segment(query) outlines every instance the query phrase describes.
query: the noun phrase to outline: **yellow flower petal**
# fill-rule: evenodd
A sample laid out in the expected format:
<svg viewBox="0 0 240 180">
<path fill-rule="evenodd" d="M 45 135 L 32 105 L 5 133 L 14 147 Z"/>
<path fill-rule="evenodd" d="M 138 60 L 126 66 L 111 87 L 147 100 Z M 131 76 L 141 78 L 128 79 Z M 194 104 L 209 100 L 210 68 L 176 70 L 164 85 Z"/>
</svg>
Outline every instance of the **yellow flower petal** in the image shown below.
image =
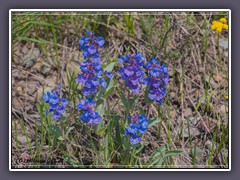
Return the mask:
<svg viewBox="0 0 240 180">
<path fill-rule="evenodd" d="M 226 18 L 222 18 L 221 17 L 220 22 L 226 24 L 227 23 L 227 19 Z"/>
<path fill-rule="evenodd" d="M 226 94 L 225 99 L 228 100 L 228 95 L 227 96 Z"/>
<path fill-rule="evenodd" d="M 222 27 L 217 27 L 216 30 L 217 32 L 221 33 L 222 31 Z"/>
<path fill-rule="evenodd" d="M 211 28 L 213 30 L 217 29 L 216 28 L 216 25 L 212 25 Z"/>
<path fill-rule="evenodd" d="M 223 24 L 222 28 L 226 30 L 228 30 L 228 25 L 227 24 Z"/>
<path fill-rule="evenodd" d="M 213 21 L 212 24 L 213 25 L 217 23 L 217 21 Z"/>
</svg>

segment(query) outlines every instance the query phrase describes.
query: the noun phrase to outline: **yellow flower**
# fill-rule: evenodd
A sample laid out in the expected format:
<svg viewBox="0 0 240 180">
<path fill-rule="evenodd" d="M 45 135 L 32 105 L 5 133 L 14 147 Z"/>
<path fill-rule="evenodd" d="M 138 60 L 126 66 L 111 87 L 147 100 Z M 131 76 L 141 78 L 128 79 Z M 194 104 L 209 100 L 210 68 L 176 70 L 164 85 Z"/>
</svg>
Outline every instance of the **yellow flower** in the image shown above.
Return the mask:
<svg viewBox="0 0 240 180">
<path fill-rule="evenodd" d="M 218 21 L 213 21 L 212 23 L 214 26 L 217 22 Z"/>
<path fill-rule="evenodd" d="M 213 21 L 211 26 L 211 30 L 215 30 L 219 33 L 221 33 L 223 29 L 226 30 L 228 30 L 228 25 L 226 24 L 227 22 L 226 18 L 221 18 L 220 21 Z"/>
<path fill-rule="evenodd" d="M 228 100 L 228 95 L 227 96 L 226 94 L 225 99 Z"/>
<path fill-rule="evenodd" d="M 226 24 L 224 24 L 222 25 L 223 29 L 228 30 L 228 25 Z"/>
<path fill-rule="evenodd" d="M 227 23 L 227 19 L 226 18 L 222 18 L 221 17 L 220 22 L 226 24 Z"/>
<path fill-rule="evenodd" d="M 222 32 L 222 27 L 220 26 L 216 28 L 216 31 L 220 33 Z"/>
<path fill-rule="evenodd" d="M 212 30 L 215 30 L 216 29 L 216 25 L 213 24 L 211 27 Z"/>
</svg>

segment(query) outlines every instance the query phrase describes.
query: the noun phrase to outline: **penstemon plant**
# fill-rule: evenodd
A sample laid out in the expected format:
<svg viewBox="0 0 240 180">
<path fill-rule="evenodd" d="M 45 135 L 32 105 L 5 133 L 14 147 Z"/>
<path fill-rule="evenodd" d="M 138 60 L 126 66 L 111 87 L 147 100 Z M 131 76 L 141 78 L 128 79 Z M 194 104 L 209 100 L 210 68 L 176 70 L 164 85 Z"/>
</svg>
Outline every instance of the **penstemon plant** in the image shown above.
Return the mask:
<svg viewBox="0 0 240 180">
<path fill-rule="evenodd" d="M 87 130 L 90 143 L 97 157 L 102 160 L 96 159 L 94 166 L 100 166 L 109 167 L 109 164 L 119 164 L 125 167 L 134 166 L 139 163 L 141 168 L 143 163 L 137 156 L 144 147 L 143 136 L 153 124 L 149 117 L 149 113 L 142 110 L 137 111 L 135 106 L 140 96 L 145 93 L 144 97 L 147 107 L 157 102 L 157 106 L 161 106 L 166 95 L 167 85 L 169 81 L 168 73 L 168 69 L 165 64 L 161 65 L 155 57 L 149 61 L 139 52 L 135 54 L 120 55 L 117 60 L 119 65 L 115 68 L 116 62 L 112 62 L 108 65 L 103 65 L 102 59 L 100 55 L 100 49 L 104 46 L 105 42 L 104 38 L 100 36 L 96 36 L 95 33 L 86 30 L 86 35 L 79 40 L 80 49 L 83 53 L 84 62 L 79 62 L 80 70 L 78 74 L 74 79 L 75 82 L 72 81 L 73 77 L 69 78 L 69 85 L 73 90 L 68 96 L 69 98 L 60 98 L 61 86 L 60 84 L 57 90 L 53 90 L 44 94 L 43 98 L 48 106 L 46 113 L 48 115 L 52 111 L 52 118 L 56 120 L 60 126 L 62 120 L 66 120 L 62 123 L 67 125 L 68 129 L 65 128 L 61 133 L 66 133 L 61 136 L 60 140 L 68 140 L 69 132 L 74 128 L 70 125 L 77 124 L 82 127 L 81 131 Z M 108 96 L 113 93 L 119 94 L 124 107 L 124 117 L 121 116 L 120 110 L 114 111 L 115 105 L 109 105 Z M 67 118 L 61 118 L 69 113 L 69 124 Z M 116 86 L 121 86 L 121 91 L 116 91 Z M 90 132 L 93 127 L 95 130 L 95 136 Z M 81 91 L 76 90 L 79 83 L 81 86 Z M 75 105 L 67 111 L 65 107 Z M 150 158 L 148 163 L 153 160 L 155 156 Z M 75 121 L 70 120 L 72 117 Z"/>
</svg>

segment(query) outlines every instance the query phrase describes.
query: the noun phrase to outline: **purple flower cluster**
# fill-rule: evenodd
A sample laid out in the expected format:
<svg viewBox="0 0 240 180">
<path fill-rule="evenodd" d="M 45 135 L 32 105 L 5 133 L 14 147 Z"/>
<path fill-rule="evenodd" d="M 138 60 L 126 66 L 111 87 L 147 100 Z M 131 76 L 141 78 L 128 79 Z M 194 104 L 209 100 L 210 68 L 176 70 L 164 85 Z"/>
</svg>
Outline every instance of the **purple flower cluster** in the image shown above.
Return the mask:
<svg viewBox="0 0 240 180">
<path fill-rule="evenodd" d="M 168 69 L 165 64 L 161 66 L 158 61 L 157 59 L 153 58 L 145 65 L 146 70 L 147 68 L 148 74 L 149 76 L 144 80 L 146 85 L 149 87 L 149 92 L 148 97 L 152 100 L 158 102 L 161 106 L 162 102 L 162 99 L 165 97 L 166 93 L 166 85 L 169 81 L 168 73 Z"/>
<path fill-rule="evenodd" d="M 99 113 L 94 110 L 93 109 L 93 108 L 96 104 L 96 102 L 91 98 L 87 99 L 84 99 L 80 100 L 79 104 L 77 105 L 77 109 L 80 110 L 82 110 L 82 114 L 79 117 L 80 120 L 85 123 L 96 124 L 98 124 L 102 119 L 102 118 L 99 114 Z"/>
<path fill-rule="evenodd" d="M 145 133 L 147 129 L 148 125 L 148 119 L 144 116 L 146 115 L 137 116 L 139 115 L 130 117 L 129 115 L 129 119 L 132 120 L 132 124 L 131 122 L 128 127 L 125 130 L 125 135 L 130 135 L 130 143 L 133 144 L 138 144 L 141 140 L 141 135 Z"/>
<path fill-rule="evenodd" d="M 60 98 L 60 92 L 61 86 L 59 85 L 57 90 L 51 90 L 51 92 L 46 92 L 43 96 L 44 101 L 50 105 L 50 107 L 47 111 L 47 113 L 52 112 L 53 112 L 53 118 L 57 120 L 60 120 L 61 117 L 64 112 L 66 107 L 69 103 L 66 98 Z"/>
<path fill-rule="evenodd" d="M 107 85 L 107 82 L 106 82 L 104 77 L 102 77 L 104 72 L 103 72 L 101 59 L 98 52 L 99 52 L 99 48 L 103 46 L 105 42 L 103 37 L 99 36 L 100 37 L 96 37 L 94 33 L 92 33 L 87 30 L 86 31 L 87 37 L 83 36 L 79 41 L 81 51 L 82 50 L 83 50 L 83 54 L 85 61 L 81 63 L 80 64 L 80 69 L 82 73 L 78 74 L 77 81 L 78 83 L 82 83 L 84 87 L 83 86 L 82 92 L 84 96 L 88 96 L 98 91 L 98 87 L 99 85 L 103 87 L 104 89 Z M 106 76 L 109 78 L 113 77 L 111 72 L 105 72 Z"/>
<path fill-rule="evenodd" d="M 79 40 L 80 48 L 83 52 L 84 59 L 86 59 L 90 57 L 94 57 L 96 60 L 99 56 L 98 55 L 98 49 L 104 45 L 105 41 L 103 37 L 101 36 L 96 37 L 94 32 L 89 32 L 87 29 L 86 32 L 87 36 L 81 36 L 83 37 Z"/>
<path fill-rule="evenodd" d="M 134 55 L 120 56 L 120 58 L 118 60 L 119 64 L 123 64 L 123 68 L 122 66 L 119 70 L 119 73 L 121 77 L 125 82 L 126 86 L 131 90 L 132 90 L 133 94 L 139 94 L 141 91 L 141 84 L 143 83 L 144 77 L 144 71 L 142 67 L 143 67 L 145 58 L 143 57 L 141 53 L 138 53 Z"/>
</svg>

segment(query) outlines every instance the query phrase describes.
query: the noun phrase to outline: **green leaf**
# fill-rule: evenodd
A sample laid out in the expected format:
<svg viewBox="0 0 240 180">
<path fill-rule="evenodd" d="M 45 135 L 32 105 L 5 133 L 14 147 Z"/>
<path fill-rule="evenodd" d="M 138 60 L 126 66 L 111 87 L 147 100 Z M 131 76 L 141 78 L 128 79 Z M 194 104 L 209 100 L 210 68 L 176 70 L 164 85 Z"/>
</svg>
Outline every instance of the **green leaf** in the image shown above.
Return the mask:
<svg viewBox="0 0 240 180">
<path fill-rule="evenodd" d="M 97 106 L 96 110 L 102 117 L 105 113 L 103 106 L 103 102 Z"/>
<path fill-rule="evenodd" d="M 184 151 L 180 150 L 173 150 L 169 151 L 165 152 L 165 153 L 164 157 L 168 157 L 178 155 L 182 153 Z"/>
<path fill-rule="evenodd" d="M 114 92 L 115 88 L 116 87 L 113 87 L 109 89 L 106 93 L 104 97 L 105 98 L 106 98 Z"/>
<path fill-rule="evenodd" d="M 23 37 L 18 37 L 19 40 L 28 41 L 34 42 L 37 43 L 47 45 L 45 44 L 50 44 L 50 42 L 48 41 L 43 40 L 39 40 L 31 38 Z"/>
<path fill-rule="evenodd" d="M 135 153 L 136 154 L 137 154 L 141 152 L 145 146 L 142 144 L 140 144 L 140 146 Z"/>
<path fill-rule="evenodd" d="M 125 108 L 126 109 L 130 108 L 129 107 L 127 100 L 124 94 L 121 92 L 121 94 L 120 94 L 122 102 Z"/>
<path fill-rule="evenodd" d="M 78 166 L 79 164 L 79 163 L 73 159 L 69 157 L 64 157 L 64 161 L 65 161 L 74 166 L 75 167 L 80 167 Z"/>
<path fill-rule="evenodd" d="M 75 128 L 73 127 L 69 127 L 66 133 L 66 138 L 68 138 L 69 133 Z"/>
<path fill-rule="evenodd" d="M 140 107 L 139 108 L 140 115 L 144 115 L 145 114 L 143 109 L 144 108 Z"/>
<path fill-rule="evenodd" d="M 156 152 L 162 153 L 164 151 L 168 149 L 168 145 L 166 144 L 164 145 L 163 145 L 158 148 L 157 148 Z"/>
<path fill-rule="evenodd" d="M 98 101 L 101 97 L 102 97 L 105 92 L 106 89 L 101 89 L 96 95 Z"/>
<path fill-rule="evenodd" d="M 106 81 L 108 85 L 106 89 L 106 93 L 108 91 L 113 87 L 114 87 L 114 81 L 112 77 L 111 79 L 107 79 Z"/>
<path fill-rule="evenodd" d="M 137 96 L 132 100 L 131 100 L 129 105 L 129 109 L 133 109 L 136 104 L 137 100 L 138 100 L 139 96 Z"/>
<path fill-rule="evenodd" d="M 113 69 L 116 63 L 117 62 L 112 62 L 108 64 L 104 69 L 104 71 L 110 71 L 110 73 Z"/>
<path fill-rule="evenodd" d="M 61 140 L 62 135 L 61 131 L 58 126 L 50 126 L 50 130 L 58 140 L 60 138 Z"/>
<path fill-rule="evenodd" d="M 57 138 L 58 140 L 63 141 L 65 139 L 61 136 Z"/>
<path fill-rule="evenodd" d="M 125 27 L 120 21 L 113 17 L 112 20 L 113 22 L 117 24 L 117 25 L 123 29 L 125 29 Z"/>
<path fill-rule="evenodd" d="M 152 119 L 149 120 L 149 123 L 148 128 L 162 121 L 161 120 L 158 116 L 158 118 Z"/>
<path fill-rule="evenodd" d="M 96 132 L 97 135 L 103 135 L 107 128 L 100 128 L 102 129 L 98 129 Z"/>
<path fill-rule="evenodd" d="M 151 101 L 149 97 L 148 96 L 149 92 L 149 88 L 147 88 L 145 92 L 144 99 L 145 103 L 147 103 L 147 104 Z"/>
<path fill-rule="evenodd" d="M 58 26 L 50 23 L 35 21 L 31 21 L 32 24 L 35 24 L 41 26 L 48 26 L 52 27 L 61 28 L 61 26 Z"/>
<path fill-rule="evenodd" d="M 148 167 L 152 167 L 153 165 L 157 165 L 158 167 L 162 165 L 164 158 L 165 152 L 168 148 L 168 145 L 166 144 L 164 145 L 163 145 L 158 148 L 151 154 L 150 159 L 152 162 Z"/>
<path fill-rule="evenodd" d="M 114 119 L 116 126 L 116 137 L 117 143 L 121 143 L 122 140 L 121 137 L 120 129 L 119 122 L 120 117 L 117 115 L 115 115 L 113 119 Z"/>
</svg>

